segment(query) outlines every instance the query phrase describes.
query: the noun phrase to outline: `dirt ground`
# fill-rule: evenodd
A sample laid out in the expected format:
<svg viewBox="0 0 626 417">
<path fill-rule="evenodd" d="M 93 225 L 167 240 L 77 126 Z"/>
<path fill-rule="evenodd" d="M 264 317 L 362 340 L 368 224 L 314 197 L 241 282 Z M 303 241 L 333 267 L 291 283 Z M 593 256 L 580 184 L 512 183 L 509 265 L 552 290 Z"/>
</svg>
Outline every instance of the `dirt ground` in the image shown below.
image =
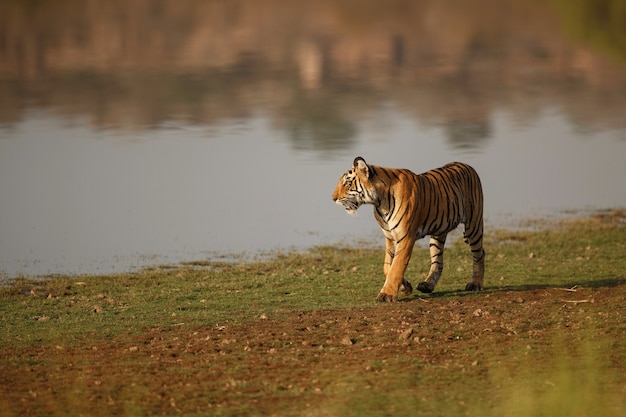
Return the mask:
<svg viewBox="0 0 626 417">
<path fill-rule="evenodd" d="M 474 294 L 461 293 L 454 297 L 429 297 L 391 304 L 374 305 L 368 308 L 265 314 L 243 324 L 188 328 L 184 324 L 167 328 L 148 328 L 139 337 L 129 336 L 107 343 L 93 344 L 86 340 L 45 349 L 35 346 L 18 351 L 3 350 L 0 377 L 0 397 L 8 409 L 19 415 L 57 415 L 63 407 L 77 410 L 76 414 L 97 415 L 132 414 L 133 409 L 151 413 L 170 414 L 242 409 L 253 409 L 267 415 L 292 406 L 314 409 L 337 392 L 342 380 L 364 389 L 375 387 L 390 376 L 387 372 L 417 363 L 463 373 L 470 369 L 478 369 L 495 355 L 503 355 L 553 343 L 555 332 L 580 340 L 588 327 L 600 328 L 610 340 L 623 341 L 626 315 L 626 284 L 617 282 L 597 288 L 541 288 L 519 291 L 497 290 Z M 624 352 L 608 360 L 620 361 Z"/>
</svg>

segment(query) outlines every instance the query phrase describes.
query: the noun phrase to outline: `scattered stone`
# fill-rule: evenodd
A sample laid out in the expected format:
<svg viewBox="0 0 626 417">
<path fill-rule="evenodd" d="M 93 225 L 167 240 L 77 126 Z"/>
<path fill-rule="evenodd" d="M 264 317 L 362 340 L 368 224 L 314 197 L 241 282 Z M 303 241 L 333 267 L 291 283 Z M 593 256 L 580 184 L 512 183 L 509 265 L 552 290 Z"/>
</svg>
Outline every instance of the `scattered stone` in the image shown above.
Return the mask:
<svg viewBox="0 0 626 417">
<path fill-rule="evenodd" d="M 475 312 L 472 313 L 474 317 L 481 317 L 488 316 L 490 312 L 486 311 L 483 310 L 479 308 L 473 311 Z"/>
<path fill-rule="evenodd" d="M 409 329 L 402 331 L 399 336 L 399 339 L 404 340 L 408 340 L 411 336 L 413 334 L 413 330 L 414 329 L 410 328 Z"/>
<path fill-rule="evenodd" d="M 345 336 L 341 341 L 342 346 L 343 345 L 350 346 L 354 344 L 354 342 L 349 336 Z"/>
</svg>

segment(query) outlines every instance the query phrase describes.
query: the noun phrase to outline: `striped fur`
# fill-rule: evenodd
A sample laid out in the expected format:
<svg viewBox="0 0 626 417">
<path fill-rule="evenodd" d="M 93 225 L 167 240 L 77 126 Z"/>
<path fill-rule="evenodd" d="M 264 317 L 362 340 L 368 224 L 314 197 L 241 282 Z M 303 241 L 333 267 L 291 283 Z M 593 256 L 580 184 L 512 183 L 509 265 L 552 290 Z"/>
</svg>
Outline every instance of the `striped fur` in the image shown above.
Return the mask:
<svg viewBox="0 0 626 417">
<path fill-rule="evenodd" d="M 332 196 L 333 201 L 345 207 L 348 213 L 353 214 L 362 204 L 373 204 L 374 215 L 386 238 L 386 250 L 384 264 L 385 282 L 377 298 L 378 301 L 396 301 L 399 290 L 407 295 L 412 292 L 412 285 L 403 277 L 416 240 L 430 235 L 430 249 L 431 267 L 426 280 L 418 285 L 417 289 L 428 294 L 433 291 L 443 271 L 443 252 L 447 234 L 460 224 L 464 224 L 464 241 L 470 245 L 473 262 L 472 280 L 466 285 L 466 290 L 482 290 L 483 286 L 485 252 L 482 245 L 483 233 L 483 194 L 480 180 L 475 170 L 467 164 L 457 162 L 417 175 L 406 169 L 397 169 L 368 165 L 362 157 L 356 157 L 352 168 L 342 175 Z"/>
</svg>

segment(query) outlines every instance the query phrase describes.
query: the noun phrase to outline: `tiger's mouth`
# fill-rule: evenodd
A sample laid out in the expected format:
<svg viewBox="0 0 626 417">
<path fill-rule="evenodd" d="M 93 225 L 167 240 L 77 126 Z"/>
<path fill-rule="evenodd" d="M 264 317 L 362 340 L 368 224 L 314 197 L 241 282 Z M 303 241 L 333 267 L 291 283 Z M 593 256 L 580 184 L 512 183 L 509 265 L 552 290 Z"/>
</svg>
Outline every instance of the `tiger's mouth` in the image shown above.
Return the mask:
<svg viewBox="0 0 626 417">
<path fill-rule="evenodd" d="M 338 204 L 341 204 L 345 209 L 348 214 L 355 214 L 357 210 L 360 206 L 360 203 L 356 201 L 352 200 L 349 200 L 345 199 L 347 200 L 342 200 L 338 201 Z"/>
</svg>

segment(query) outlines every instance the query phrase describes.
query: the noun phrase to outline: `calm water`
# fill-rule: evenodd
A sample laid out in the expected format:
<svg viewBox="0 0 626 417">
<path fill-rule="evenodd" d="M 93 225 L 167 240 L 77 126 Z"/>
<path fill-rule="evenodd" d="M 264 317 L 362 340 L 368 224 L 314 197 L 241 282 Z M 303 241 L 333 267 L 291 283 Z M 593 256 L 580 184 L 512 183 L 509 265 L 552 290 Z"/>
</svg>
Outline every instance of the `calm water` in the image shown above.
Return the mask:
<svg viewBox="0 0 626 417">
<path fill-rule="evenodd" d="M 227 2 L 188 1 L 174 2 L 64 2 L 25 7 L 20 1 L 0 4 L 0 276 L 121 272 L 149 265 L 213 258 L 222 254 L 308 247 L 328 243 L 383 242 L 369 207 L 361 207 L 358 217 L 350 217 L 329 199 L 337 180 L 358 154 L 372 164 L 408 168 L 420 173 L 455 159 L 475 166 L 484 183 L 487 228 L 514 225 L 521 220 L 583 210 L 626 207 L 626 47 L 611 40 L 624 38 L 623 31 L 584 9 L 586 3 L 531 6 L 522 1 L 482 1 L 466 10 L 461 2 L 391 1 L 382 9 L 365 2 L 356 14 L 348 1 L 299 2 L 271 0 Z"/>
</svg>

